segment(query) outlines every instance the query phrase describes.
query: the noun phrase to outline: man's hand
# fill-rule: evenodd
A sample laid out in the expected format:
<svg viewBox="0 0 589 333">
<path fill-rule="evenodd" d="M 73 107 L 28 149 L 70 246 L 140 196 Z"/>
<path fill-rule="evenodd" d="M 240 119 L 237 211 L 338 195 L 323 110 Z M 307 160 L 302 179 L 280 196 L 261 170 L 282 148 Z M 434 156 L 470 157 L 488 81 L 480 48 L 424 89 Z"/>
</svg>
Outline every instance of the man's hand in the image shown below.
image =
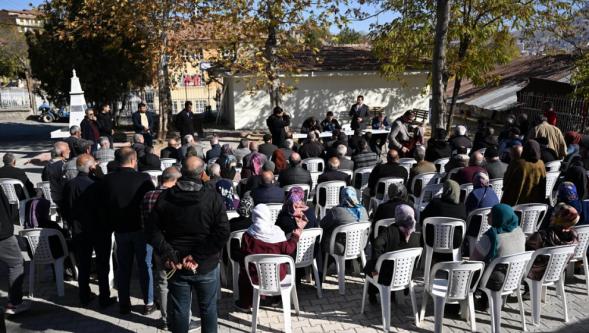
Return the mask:
<svg viewBox="0 0 589 333">
<path fill-rule="evenodd" d="M 194 272 L 196 272 L 197 266 L 198 268 L 198 263 L 197 263 L 190 254 L 182 259 L 182 268 L 186 270 L 190 270 Z"/>
<path fill-rule="evenodd" d="M 402 147 L 401 150 L 404 154 L 405 153 L 409 152 L 409 149 L 405 147 Z"/>
<path fill-rule="evenodd" d="M 359 123 L 363 122 L 363 118 L 362 117 L 358 117 L 357 120 Z"/>
<path fill-rule="evenodd" d="M 299 228 L 295 229 L 292 233 L 292 235 L 298 237 L 296 238 L 300 238 L 301 235 L 303 231 L 303 230 L 304 229 Z"/>
<path fill-rule="evenodd" d="M 180 269 L 182 268 L 182 264 L 176 263 L 174 261 L 170 260 L 166 260 L 164 264 L 167 269 Z"/>
</svg>

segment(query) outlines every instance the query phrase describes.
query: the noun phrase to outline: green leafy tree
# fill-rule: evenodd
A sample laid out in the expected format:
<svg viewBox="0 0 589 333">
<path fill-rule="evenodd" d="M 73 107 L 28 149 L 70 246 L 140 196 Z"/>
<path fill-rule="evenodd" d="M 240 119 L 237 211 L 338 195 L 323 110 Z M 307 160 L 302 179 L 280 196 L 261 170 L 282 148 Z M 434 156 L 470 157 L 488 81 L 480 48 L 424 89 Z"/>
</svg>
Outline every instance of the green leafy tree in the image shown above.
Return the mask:
<svg viewBox="0 0 589 333">
<path fill-rule="evenodd" d="M 446 39 L 447 53 L 442 75 L 443 92 L 449 80 L 453 78 L 454 84 L 451 102 L 447 114 L 434 114 L 445 109 L 435 107 L 433 117 L 447 117 L 446 127 L 450 127 L 452 123 L 452 115 L 463 79 L 468 78 L 476 84 L 484 84 L 496 80 L 488 74 L 496 65 L 509 62 L 516 55 L 514 40 L 509 31 L 545 24 L 547 20 L 552 20 L 571 6 L 571 1 L 561 0 L 459 0 L 450 1 L 448 31 Z M 439 18 L 436 11 L 438 1 L 430 0 L 407 1 L 403 0 L 389 0 L 384 2 L 372 1 L 398 14 L 391 22 L 376 26 L 372 33 L 374 49 L 377 56 L 383 61 L 382 72 L 389 77 L 397 77 L 410 66 L 417 66 L 425 60 L 432 59 L 434 50 L 440 47 L 435 47 L 436 23 Z M 442 126 L 444 122 L 438 122 L 432 125 L 436 127 Z M 440 99 L 445 104 L 445 94 L 442 92 Z M 436 99 L 439 92 L 433 92 Z M 438 103 L 434 99 L 433 106 Z"/>
<path fill-rule="evenodd" d="M 359 44 L 367 42 L 368 40 L 364 34 L 353 29 L 348 27 L 344 27 L 344 28 L 340 30 L 338 34 L 334 36 L 334 41 L 338 44 Z"/>
<path fill-rule="evenodd" d="M 18 31 L 17 27 L 12 25 L 0 25 L 0 77 L 4 77 L 8 79 L 13 79 L 17 78 L 25 80 L 29 96 L 29 102 L 32 109 L 35 110 L 36 108 L 34 95 L 32 94 L 33 86 L 30 63 L 28 57 L 28 47 L 24 34 Z"/>
</svg>

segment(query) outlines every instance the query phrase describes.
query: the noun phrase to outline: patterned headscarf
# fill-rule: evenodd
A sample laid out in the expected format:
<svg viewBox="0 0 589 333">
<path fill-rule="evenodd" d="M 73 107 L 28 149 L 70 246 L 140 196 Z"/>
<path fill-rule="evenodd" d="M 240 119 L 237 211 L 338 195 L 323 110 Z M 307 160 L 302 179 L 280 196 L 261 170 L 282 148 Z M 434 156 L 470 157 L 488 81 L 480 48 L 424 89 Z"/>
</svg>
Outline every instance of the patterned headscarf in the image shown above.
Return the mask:
<svg viewBox="0 0 589 333">
<path fill-rule="evenodd" d="M 409 241 L 408 240 L 411 234 L 415 231 L 416 221 L 414 215 L 414 209 L 408 205 L 402 204 L 395 207 L 395 223 L 399 228 L 405 237 L 405 241 Z"/>
<path fill-rule="evenodd" d="M 263 162 L 263 158 L 261 154 L 256 152 L 252 155 L 250 164 L 251 162 L 251 167 L 252 175 L 260 175 L 262 170 Z"/>
<path fill-rule="evenodd" d="M 550 222 L 550 226 L 554 226 L 559 227 L 563 229 L 568 229 L 572 227 L 578 223 L 580 217 L 576 209 L 573 207 L 564 203 L 560 203 L 555 206 L 553 214 Z"/>
<path fill-rule="evenodd" d="M 557 202 L 563 202 L 569 205 L 574 207 L 578 212 L 582 212 L 583 205 L 581 200 L 579 200 L 579 196 L 575 184 L 569 181 L 565 181 L 559 185 L 558 190 Z"/>
<path fill-rule="evenodd" d="M 300 187 L 297 186 L 290 189 L 287 194 L 282 210 L 292 216 L 294 215 L 296 209 L 299 209 L 303 211 L 307 211 L 308 207 L 305 202 L 305 195 L 304 190 Z"/>
<path fill-rule="evenodd" d="M 478 172 L 474 175 L 473 180 L 473 186 L 476 188 L 484 187 L 488 187 L 489 185 L 489 176 L 484 172 Z"/>
<path fill-rule="evenodd" d="M 519 219 L 511 206 L 504 204 L 497 204 L 491 208 L 491 228 L 484 234 L 489 238 L 491 245 L 490 250 L 485 259 L 485 262 L 489 262 L 497 256 L 498 247 L 497 236 L 499 234 L 510 232 L 517 228 L 519 224 Z"/>
<path fill-rule="evenodd" d="M 215 184 L 216 191 L 221 195 L 224 201 L 225 206 L 226 210 L 234 210 L 236 205 L 234 201 L 233 194 L 233 185 L 231 181 L 224 179 L 219 179 Z"/>
<path fill-rule="evenodd" d="M 248 191 L 248 193 L 244 195 L 241 199 L 237 210 L 238 214 L 242 217 L 247 218 L 251 217 L 253 208 L 254 208 L 254 203 L 253 199 L 249 193 Z"/>
<path fill-rule="evenodd" d="M 363 206 L 362 205 L 357 198 L 356 189 L 350 186 L 340 188 L 340 207 L 344 207 L 354 216 L 355 216 L 357 221 L 361 220 L 362 214 L 362 210 Z"/>
</svg>

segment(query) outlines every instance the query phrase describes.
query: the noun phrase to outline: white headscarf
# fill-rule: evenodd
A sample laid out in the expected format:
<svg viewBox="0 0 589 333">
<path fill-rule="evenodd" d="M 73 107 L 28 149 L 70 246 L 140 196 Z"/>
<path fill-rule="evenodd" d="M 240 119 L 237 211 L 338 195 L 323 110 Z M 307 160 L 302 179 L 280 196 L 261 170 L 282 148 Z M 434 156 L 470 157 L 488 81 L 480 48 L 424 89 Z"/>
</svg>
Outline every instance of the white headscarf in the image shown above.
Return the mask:
<svg viewBox="0 0 589 333">
<path fill-rule="evenodd" d="M 283 231 L 279 227 L 274 225 L 275 221 L 271 218 L 271 212 L 267 205 L 263 204 L 257 204 L 252 212 L 252 225 L 247 229 L 247 233 L 256 239 L 268 243 L 279 243 L 287 240 Z"/>
<path fill-rule="evenodd" d="M 463 136 L 466 135 L 467 131 L 467 128 L 465 126 L 461 125 L 457 125 L 455 129 L 456 130 L 456 134 L 459 135 Z"/>
</svg>

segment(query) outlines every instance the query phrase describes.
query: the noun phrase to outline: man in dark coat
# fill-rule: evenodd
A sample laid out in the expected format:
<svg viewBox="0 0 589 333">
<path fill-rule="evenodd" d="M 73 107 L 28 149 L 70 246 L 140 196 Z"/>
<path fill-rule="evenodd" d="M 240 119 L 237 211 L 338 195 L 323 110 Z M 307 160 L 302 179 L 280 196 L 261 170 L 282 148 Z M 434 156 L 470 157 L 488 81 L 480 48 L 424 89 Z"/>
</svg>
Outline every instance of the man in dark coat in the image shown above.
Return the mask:
<svg viewBox="0 0 589 333">
<path fill-rule="evenodd" d="M 153 146 L 153 137 L 157 131 L 157 120 L 156 116 L 153 112 L 149 112 L 145 103 L 142 102 L 138 104 L 138 111 L 132 114 L 133 129 L 134 129 L 136 133 L 143 134 L 145 140 L 145 144 L 149 146 Z"/>
<path fill-rule="evenodd" d="M 265 134 L 263 138 L 264 143 L 260 145 L 259 144 L 258 151 L 263 154 L 269 159 L 271 158 L 274 152 L 274 151 L 278 149 L 278 146 L 274 144 L 274 137 L 273 135 Z"/>
<path fill-rule="evenodd" d="M 150 170 L 161 171 L 161 161 L 159 157 L 154 153 L 153 147 L 146 147 L 144 155 L 138 159 L 138 171 L 146 171 Z"/>
<path fill-rule="evenodd" d="M 299 154 L 294 151 L 289 158 L 289 162 L 290 166 L 286 169 L 281 172 L 278 179 L 279 184 L 283 187 L 288 185 L 301 184 L 306 184 L 312 187 L 312 180 L 311 175 L 309 171 L 302 168 L 301 162 L 302 162 L 301 158 Z"/>
<path fill-rule="evenodd" d="M 287 138 L 286 127 L 290 126 L 290 116 L 284 112 L 282 108 L 277 106 L 273 110 L 273 114 L 265 121 L 268 127 L 272 137 L 272 141 L 276 146 L 280 147 L 284 147 L 284 142 Z"/>
<path fill-rule="evenodd" d="M 70 159 L 80 154 L 84 154 L 83 148 L 87 141 L 81 138 L 82 132 L 80 126 L 74 125 L 69 128 L 70 136 L 64 140 L 68 145 L 70 149 Z"/>
<path fill-rule="evenodd" d="M 86 110 L 86 115 L 80 124 L 83 139 L 93 142 L 93 150 L 95 150 L 100 134 L 94 111 L 91 107 Z"/>
<path fill-rule="evenodd" d="M 89 283 L 90 279 L 92 252 L 96 252 L 96 261 L 99 286 L 99 302 L 102 308 L 114 304 L 115 299 L 110 297 L 110 288 L 108 274 L 110 270 L 109 263 L 109 257 L 112 245 L 111 240 L 112 231 L 108 223 L 102 223 L 96 219 L 98 214 L 96 202 L 99 200 L 98 185 L 89 175 L 96 167 L 96 162 L 90 154 L 81 154 L 75 162 L 78 169 L 78 175 L 64 186 L 62 215 L 72 229 L 74 248 L 78 269 L 79 302 L 86 307 L 96 296 L 91 292 Z"/>
<path fill-rule="evenodd" d="M 369 115 L 369 110 L 368 106 L 364 104 L 364 98 L 361 94 L 360 96 L 358 96 L 355 104 L 353 104 L 349 112 L 349 116 L 352 118 L 351 125 L 351 130 L 361 129 L 365 128 L 369 122 L 367 118 Z"/>
<path fill-rule="evenodd" d="M 283 203 L 285 194 L 284 190 L 273 183 L 274 181 L 274 174 L 270 171 L 263 171 L 262 174 L 262 183 L 255 189 L 251 193 L 255 205 L 263 203 L 263 204 L 272 203 Z"/>
<path fill-rule="evenodd" d="M 320 184 L 324 182 L 331 181 L 344 181 L 349 187 L 351 184 L 351 177 L 349 174 L 339 171 L 340 161 L 337 157 L 333 157 L 328 160 L 326 168 L 328 169 L 318 177 L 317 183 Z"/>
<path fill-rule="evenodd" d="M 6 178 L 20 180 L 23 184 L 25 188 L 20 188 L 20 186 L 16 186 L 16 193 L 20 201 L 26 199 L 25 190 L 29 197 L 33 197 L 36 193 L 34 186 L 24 171 L 16 167 L 16 158 L 14 154 L 10 153 L 6 153 L 3 157 L 4 166 L 0 168 L 0 178 Z"/>
<path fill-rule="evenodd" d="M 301 156 L 302 159 L 311 158 L 316 158 L 322 156 L 324 150 L 324 146 L 318 142 L 318 139 L 316 133 L 312 132 L 308 134 L 308 138 L 306 142 L 300 147 L 298 152 Z"/>
<path fill-rule="evenodd" d="M 54 203 L 55 203 L 59 209 L 61 205 L 63 188 L 66 182 L 65 175 L 65 163 L 69 156 L 70 152 L 68 144 L 62 141 L 57 141 L 54 145 L 53 149 L 51 151 L 51 160 L 49 164 L 44 167 L 41 177 L 43 181 L 47 181 L 50 183 L 51 197 Z"/>
<path fill-rule="evenodd" d="M 137 155 L 132 148 L 121 148 L 119 156 L 120 167 L 115 171 L 106 175 L 103 179 L 101 189 L 100 198 L 105 209 L 101 210 L 102 216 L 102 223 L 107 224 L 111 223 L 115 232 L 115 237 L 117 245 L 117 258 L 118 262 L 117 281 L 120 310 L 120 314 L 129 314 L 131 309 L 130 292 L 131 269 L 134 256 L 139 268 L 139 279 L 144 299 L 144 313 L 149 314 L 155 310 L 153 302 L 153 276 L 150 271 L 151 265 L 152 248 L 147 246 L 141 218 L 141 211 L 140 206 L 145 193 L 154 189 L 154 186 L 149 175 L 135 171 L 137 166 Z"/>
<path fill-rule="evenodd" d="M 407 181 L 409 174 L 406 168 L 399 164 L 399 155 L 396 149 L 390 149 L 387 154 L 387 163 L 384 163 L 376 165 L 370 174 L 368 183 L 369 197 L 374 196 L 376 192 L 378 180 L 382 178 L 393 177 L 404 179 L 406 181 Z"/>
<path fill-rule="evenodd" d="M 196 127 L 197 118 L 192 111 L 193 106 L 191 101 L 186 101 L 184 105 L 184 109 L 178 113 L 175 117 L 175 122 L 174 124 L 176 128 L 180 133 L 180 136 L 183 137 L 188 134 L 194 135 Z"/>
<path fill-rule="evenodd" d="M 100 134 L 100 136 L 104 136 L 108 137 L 112 144 L 112 137 L 114 133 L 114 119 L 110 109 L 110 105 L 106 103 L 102 105 L 101 110 L 96 116 L 96 120 Z"/>
</svg>

